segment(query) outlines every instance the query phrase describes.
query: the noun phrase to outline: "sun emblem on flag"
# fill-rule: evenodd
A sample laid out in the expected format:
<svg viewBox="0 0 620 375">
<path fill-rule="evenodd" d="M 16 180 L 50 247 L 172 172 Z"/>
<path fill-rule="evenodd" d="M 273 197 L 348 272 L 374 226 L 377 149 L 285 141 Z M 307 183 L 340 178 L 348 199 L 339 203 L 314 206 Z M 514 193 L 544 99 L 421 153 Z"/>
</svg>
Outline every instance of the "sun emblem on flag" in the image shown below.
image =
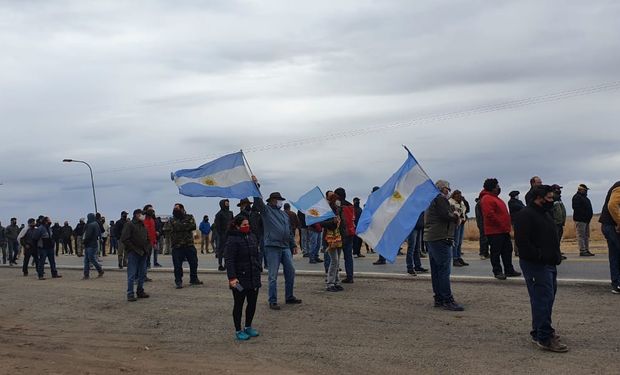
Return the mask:
<svg viewBox="0 0 620 375">
<path fill-rule="evenodd" d="M 204 177 L 202 181 L 205 185 L 210 186 L 215 186 L 217 185 L 215 180 L 211 177 Z"/>
<path fill-rule="evenodd" d="M 319 217 L 320 215 L 319 211 L 317 210 L 318 209 L 312 208 L 308 210 L 308 214 L 313 217 Z"/>
<path fill-rule="evenodd" d="M 399 191 L 394 191 L 393 196 L 392 194 L 392 199 L 397 200 L 402 200 L 403 198 Z"/>
</svg>

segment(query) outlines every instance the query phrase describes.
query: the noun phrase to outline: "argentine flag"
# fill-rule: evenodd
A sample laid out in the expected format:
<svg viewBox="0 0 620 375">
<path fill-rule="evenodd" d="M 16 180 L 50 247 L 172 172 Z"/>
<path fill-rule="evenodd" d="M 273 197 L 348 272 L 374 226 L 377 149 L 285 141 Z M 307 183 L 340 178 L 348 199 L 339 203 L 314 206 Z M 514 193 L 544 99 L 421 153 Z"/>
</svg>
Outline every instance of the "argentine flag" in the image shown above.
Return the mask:
<svg viewBox="0 0 620 375">
<path fill-rule="evenodd" d="M 381 188 L 370 195 L 359 221 L 357 228 L 357 235 L 391 263 L 395 261 L 397 253 L 401 245 L 412 231 L 421 213 L 426 210 L 439 191 L 418 163 L 409 150 L 405 147 L 408 153 L 408 158 L 400 168 Z"/>
<path fill-rule="evenodd" d="M 171 174 L 171 178 L 176 184 L 181 195 L 193 197 L 210 197 L 233 198 L 243 199 L 249 197 L 262 197 L 259 190 L 256 185 L 252 180 L 245 163 L 245 159 L 242 152 L 237 152 L 212 161 L 194 169 L 185 169 L 177 171 Z"/>
<path fill-rule="evenodd" d="M 299 198 L 299 200 L 295 202 L 291 202 L 296 208 L 306 215 L 306 224 L 311 225 L 335 217 L 335 215 L 324 196 L 319 187 L 318 186 L 313 189 Z"/>
</svg>

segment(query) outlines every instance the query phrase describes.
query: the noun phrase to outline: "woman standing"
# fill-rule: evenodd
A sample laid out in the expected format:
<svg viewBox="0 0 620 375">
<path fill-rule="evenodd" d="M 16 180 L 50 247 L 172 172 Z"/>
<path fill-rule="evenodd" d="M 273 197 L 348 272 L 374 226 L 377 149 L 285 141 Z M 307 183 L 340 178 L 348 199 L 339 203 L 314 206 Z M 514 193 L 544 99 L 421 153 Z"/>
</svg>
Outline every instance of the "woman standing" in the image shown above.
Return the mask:
<svg viewBox="0 0 620 375">
<path fill-rule="evenodd" d="M 236 331 L 235 338 L 242 341 L 259 336 L 258 332 L 252 328 L 252 323 L 255 312 L 259 288 L 261 287 L 261 259 L 256 236 L 250 232 L 249 220 L 245 216 L 239 215 L 233 219 L 229 230 L 225 250 L 225 258 L 229 283 L 234 298 L 233 317 Z M 245 323 L 245 329 L 241 327 L 243 304 L 247 300 Z"/>
</svg>

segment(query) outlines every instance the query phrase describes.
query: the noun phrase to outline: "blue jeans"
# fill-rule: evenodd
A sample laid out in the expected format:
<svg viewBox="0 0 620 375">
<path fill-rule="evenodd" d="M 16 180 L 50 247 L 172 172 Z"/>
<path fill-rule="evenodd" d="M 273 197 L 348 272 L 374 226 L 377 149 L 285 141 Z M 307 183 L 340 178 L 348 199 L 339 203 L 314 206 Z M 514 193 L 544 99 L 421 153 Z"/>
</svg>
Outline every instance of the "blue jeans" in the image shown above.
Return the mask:
<svg viewBox="0 0 620 375">
<path fill-rule="evenodd" d="M 97 247 L 86 247 L 85 249 L 84 266 L 84 275 L 85 277 L 89 277 L 90 265 L 91 264 L 95 267 L 98 272 L 100 272 L 103 270 L 97 260 L 97 256 L 96 256 L 98 249 Z"/>
<path fill-rule="evenodd" d="M 13 240 L 9 239 L 7 242 L 8 246 L 8 250 L 9 260 L 12 263 L 16 263 L 16 259 L 19 252 L 19 243 L 17 240 Z"/>
<path fill-rule="evenodd" d="M 143 255 L 142 256 L 133 251 L 127 252 L 127 283 L 128 281 L 127 294 L 129 296 L 134 296 L 134 283 L 137 283 L 137 292 L 139 293 L 144 291 L 144 283 L 146 267 L 147 254 Z"/>
<path fill-rule="evenodd" d="M 602 231 L 607 241 L 608 247 L 608 253 L 610 269 L 611 283 L 613 287 L 620 286 L 620 234 L 617 233 L 615 226 L 606 224 L 602 226 Z"/>
<path fill-rule="evenodd" d="M 299 229 L 300 237 L 300 247 L 302 248 L 302 252 L 303 254 L 307 254 L 311 251 L 309 251 L 308 240 L 308 235 L 307 237 L 308 232 L 307 228 L 301 228 Z"/>
<path fill-rule="evenodd" d="M 307 232 L 308 250 L 310 254 L 310 260 L 315 260 L 319 258 L 320 242 L 320 233 L 315 232 L 311 230 L 308 230 Z"/>
<path fill-rule="evenodd" d="M 464 224 L 460 224 L 462 225 L 457 226 L 455 230 L 454 239 L 453 255 L 453 259 L 458 259 L 462 258 L 462 246 L 464 235 Z"/>
<path fill-rule="evenodd" d="M 407 271 L 411 271 L 415 269 L 421 269 L 422 267 L 421 261 L 420 246 L 418 246 L 419 231 L 414 229 L 410 234 L 407 240 L 408 245 L 407 250 L 406 257 Z"/>
<path fill-rule="evenodd" d="M 51 271 L 52 276 L 54 277 L 58 275 L 56 267 L 55 258 L 55 252 L 53 247 L 48 249 L 38 248 L 38 255 L 37 272 L 39 277 L 44 277 L 44 267 L 46 258 L 48 259 Z"/>
<path fill-rule="evenodd" d="M 294 287 L 295 269 L 293 263 L 292 254 L 290 249 L 277 247 L 265 246 L 265 254 L 268 266 L 268 280 L 269 284 L 268 301 L 270 303 L 277 303 L 277 278 L 280 264 L 282 262 L 285 281 L 285 298 L 288 300 L 294 297 L 293 291 Z"/>
<path fill-rule="evenodd" d="M 344 237 L 343 240 L 343 248 L 342 248 L 345 266 L 346 278 L 353 281 L 354 272 L 353 249 L 353 237 Z"/>
<path fill-rule="evenodd" d="M 430 241 L 426 242 L 429 256 L 431 272 L 432 286 L 434 294 L 435 302 L 440 303 L 448 302 L 453 299 L 450 283 L 450 277 L 452 262 L 452 253 L 453 247 L 452 241 L 446 240 L 441 240 L 437 241 Z"/>
<path fill-rule="evenodd" d="M 552 321 L 551 316 L 557 288 L 557 271 L 555 266 L 540 264 L 520 259 L 520 266 L 526 282 L 531 305 L 532 319 L 532 329 L 531 333 L 532 338 L 542 343 L 547 343 L 553 334 Z"/>
</svg>

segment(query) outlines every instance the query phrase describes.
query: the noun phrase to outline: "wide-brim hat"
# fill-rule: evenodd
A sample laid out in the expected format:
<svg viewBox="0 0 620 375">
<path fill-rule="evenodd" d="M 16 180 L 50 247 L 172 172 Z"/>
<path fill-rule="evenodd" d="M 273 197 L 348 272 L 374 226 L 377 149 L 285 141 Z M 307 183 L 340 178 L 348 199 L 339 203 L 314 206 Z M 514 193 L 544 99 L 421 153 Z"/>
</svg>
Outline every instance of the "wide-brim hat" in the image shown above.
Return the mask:
<svg viewBox="0 0 620 375">
<path fill-rule="evenodd" d="M 579 188 L 587 190 L 591 190 L 586 186 L 588 185 L 582 184 L 581 184 L 577 187 Z"/>
<path fill-rule="evenodd" d="M 251 202 L 248 198 L 245 198 L 241 199 L 239 203 L 238 202 L 237 207 L 240 207 L 245 204 L 251 204 Z"/>
<path fill-rule="evenodd" d="M 270 194 L 270 195 L 266 200 L 267 202 L 273 199 L 279 200 L 282 201 L 286 200 L 281 194 L 280 192 L 274 192 Z"/>
</svg>

